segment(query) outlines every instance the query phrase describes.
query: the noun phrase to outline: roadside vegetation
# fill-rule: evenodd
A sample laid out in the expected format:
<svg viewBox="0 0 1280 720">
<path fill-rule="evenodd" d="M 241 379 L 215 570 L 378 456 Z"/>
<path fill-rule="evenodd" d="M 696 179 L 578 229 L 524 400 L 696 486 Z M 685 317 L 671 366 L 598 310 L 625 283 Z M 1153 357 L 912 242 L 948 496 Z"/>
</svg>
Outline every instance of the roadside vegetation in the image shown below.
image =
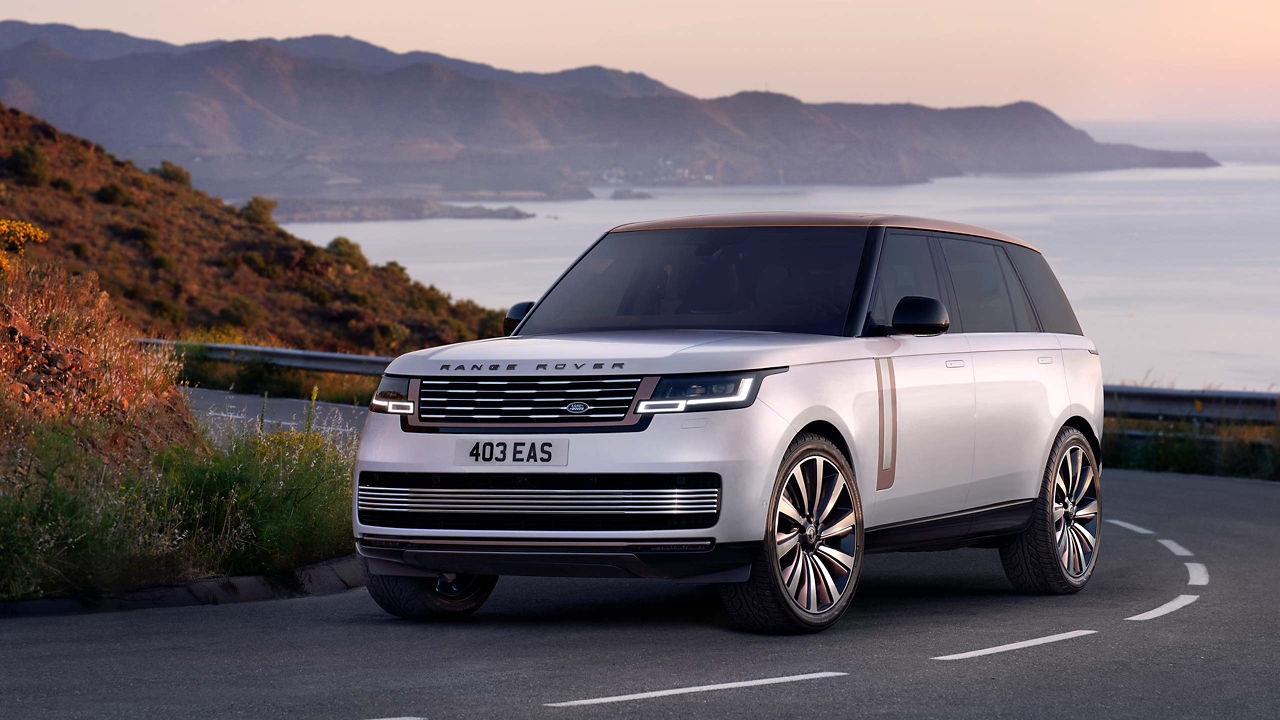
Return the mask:
<svg viewBox="0 0 1280 720">
<path fill-rule="evenodd" d="M 1280 481 L 1280 420 L 1274 425 L 1221 424 L 1216 426 L 1198 426 L 1191 423 L 1119 418 L 1107 418 L 1103 439 L 1103 466 L 1154 471 L 1256 478 Z"/>
<path fill-rule="evenodd" d="M 123 319 L 91 274 L 77 275 L 52 266 L 28 263 L 22 256 L 28 246 L 48 241 L 44 231 L 24 223 L 0 220 L 0 410 L 0 600 L 56 596 L 88 597 L 222 574 L 287 573 L 298 566 L 350 552 L 350 479 L 354 450 L 351 439 L 335 439 L 310 431 L 239 435 L 215 444 L 192 418 L 178 383 L 182 366 L 174 355 L 142 348 L 132 341 L 138 332 Z"/>
</svg>

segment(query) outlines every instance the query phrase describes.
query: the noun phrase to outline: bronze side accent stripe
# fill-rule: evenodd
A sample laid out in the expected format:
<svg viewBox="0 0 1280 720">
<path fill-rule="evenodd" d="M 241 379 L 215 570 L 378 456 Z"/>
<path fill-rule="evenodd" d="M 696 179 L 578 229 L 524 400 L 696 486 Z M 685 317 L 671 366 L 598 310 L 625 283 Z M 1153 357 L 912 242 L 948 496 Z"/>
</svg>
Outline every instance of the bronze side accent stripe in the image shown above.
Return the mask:
<svg viewBox="0 0 1280 720">
<path fill-rule="evenodd" d="M 883 490 L 891 488 L 895 482 L 898 418 L 898 409 L 896 399 L 896 380 L 892 358 L 879 358 L 875 360 L 877 372 L 880 438 L 878 454 L 877 477 L 876 490 Z"/>
</svg>

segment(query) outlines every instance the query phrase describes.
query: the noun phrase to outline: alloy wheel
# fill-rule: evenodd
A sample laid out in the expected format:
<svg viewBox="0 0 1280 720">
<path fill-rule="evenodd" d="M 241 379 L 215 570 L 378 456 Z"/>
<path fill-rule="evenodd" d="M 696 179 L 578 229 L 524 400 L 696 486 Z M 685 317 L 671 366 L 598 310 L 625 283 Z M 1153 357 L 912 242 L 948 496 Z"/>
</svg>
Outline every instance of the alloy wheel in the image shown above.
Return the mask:
<svg viewBox="0 0 1280 720">
<path fill-rule="evenodd" d="M 815 454 L 804 457 L 793 466 L 781 490 L 775 520 L 775 557 L 786 592 L 801 610 L 814 614 L 822 613 L 836 604 L 845 592 L 856 564 L 854 548 L 848 548 L 847 543 L 855 542 L 857 517 L 847 479 L 837 466 L 824 456 Z"/>
<path fill-rule="evenodd" d="M 1082 446 L 1072 444 L 1062 456 L 1055 478 L 1053 501 L 1053 517 L 1057 554 L 1064 570 L 1070 578 L 1077 579 L 1085 575 L 1093 563 L 1097 548 L 1098 524 L 1100 520 L 1096 469 Z"/>
</svg>

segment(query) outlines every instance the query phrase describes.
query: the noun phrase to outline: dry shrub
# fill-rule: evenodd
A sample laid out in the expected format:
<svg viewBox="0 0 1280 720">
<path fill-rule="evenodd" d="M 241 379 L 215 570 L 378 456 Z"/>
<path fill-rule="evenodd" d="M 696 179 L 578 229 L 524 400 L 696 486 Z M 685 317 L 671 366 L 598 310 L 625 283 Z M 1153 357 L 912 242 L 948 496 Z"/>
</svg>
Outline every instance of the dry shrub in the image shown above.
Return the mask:
<svg viewBox="0 0 1280 720">
<path fill-rule="evenodd" d="M 10 267 L 0 285 L 0 379 L 8 400 L 16 404 L 23 414 L 40 421 L 62 420 L 75 427 L 89 418 L 105 425 L 109 435 L 97 440 L 109 449 L 150 448 L 191 439 L 195 428 L 176 381 L 182 366 L 173 355 L 139 346 L 134 340 L 135 332 L 121 319 L 92 276 L 75 276 L 53 267 Z"/>
<path fill-rule="evenodd" d="M 354 454 L 353 441 L 307 432 L 234 436 L 222 447 L 209 442 L 194 422 L 177 381 L 182 363 L 171 353 L 144 348 L 134 342 L 135 332 L 118 314 L 92 276 L 74 275 L 54 267 L 28 267 L 11 252 L 0 252 L 9 262 L 0 277 L 0 509 L 0 600 L 63 595 L 86 597 L 226 573 L 276 573 L 350 551 L 350 485 Z M 29 226 L 20 229 L 29 243 L 35 236 Z"/>
</svg>

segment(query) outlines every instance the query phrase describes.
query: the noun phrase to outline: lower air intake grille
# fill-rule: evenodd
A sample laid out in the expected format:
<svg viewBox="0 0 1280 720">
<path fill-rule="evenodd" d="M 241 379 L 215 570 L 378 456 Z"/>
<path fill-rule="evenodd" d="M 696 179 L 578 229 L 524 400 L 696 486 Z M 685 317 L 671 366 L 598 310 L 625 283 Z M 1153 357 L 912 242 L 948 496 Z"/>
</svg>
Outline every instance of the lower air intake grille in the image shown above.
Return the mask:
<svg viewBox="0 0 1280 720">
<path fill-rule="evenodd" d="M 540 474 L 476 473 L 458 474 L 361 472 L 357 490 L 357 507 L 360 524 L 394 528 L 503 530 L 646 530 L 703 528 L 715 525 L 720 505 L 721 481 L 717 474 Z"/>
</svg>

